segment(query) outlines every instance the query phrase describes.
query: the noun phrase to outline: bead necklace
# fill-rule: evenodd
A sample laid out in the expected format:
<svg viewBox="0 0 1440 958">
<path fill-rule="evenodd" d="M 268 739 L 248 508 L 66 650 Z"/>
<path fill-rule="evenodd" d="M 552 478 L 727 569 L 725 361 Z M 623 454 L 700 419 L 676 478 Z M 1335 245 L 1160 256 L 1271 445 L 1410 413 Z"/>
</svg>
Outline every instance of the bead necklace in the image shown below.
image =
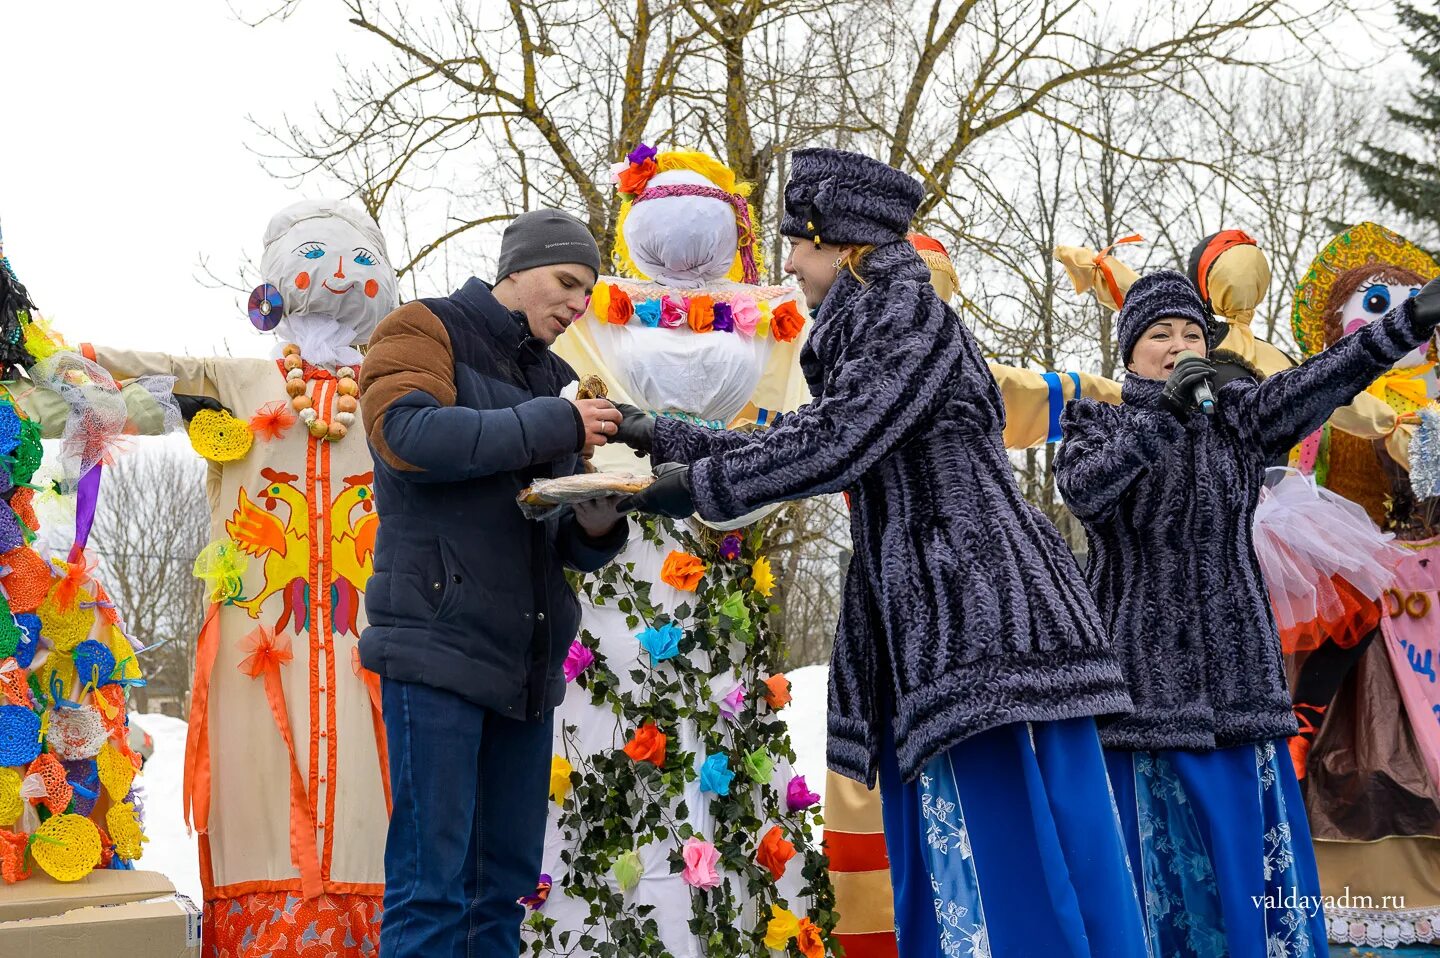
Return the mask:
<svg viewBox="0 0 1440 958">
<path fill-rule="evenodd" d="M 319 416 L 311 396 L 306 394 L 308 386 L 304 377 L 304 363 L 299 345 L 288 344 L 283 347 L 283 364 L 286 371 L 286 388 L 292 408 L 305 423 L 312 437 L 334 442 L 344 438 L 349 426 L 353 424 L 358 406 L 359 387 L 354 369 L 348 366 L 340 367 L 336 374 L 338 379 L 333 418 L 328 421 Z"/>
</svg>

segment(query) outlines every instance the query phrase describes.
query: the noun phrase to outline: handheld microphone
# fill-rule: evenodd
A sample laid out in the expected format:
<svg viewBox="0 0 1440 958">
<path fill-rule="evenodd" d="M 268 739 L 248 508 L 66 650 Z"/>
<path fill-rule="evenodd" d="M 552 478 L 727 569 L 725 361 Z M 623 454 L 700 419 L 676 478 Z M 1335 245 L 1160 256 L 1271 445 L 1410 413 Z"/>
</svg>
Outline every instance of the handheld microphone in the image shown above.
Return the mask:
<svg viewBox="0 0 1440 958">
<path fill-rule="evenodd" d="M 1215 399 L 1208 381 L 1202 380 L 1193 388 L 1194 397 L 1201 410 L 1208 416 L 1213 416 L 1215 412 Z M 1185 350 L 1178 355 L 1177 360 L 1184 360 L 1188 358 L 1201 359 L 1200 355 L 1191 350 Z"/>
</svg>

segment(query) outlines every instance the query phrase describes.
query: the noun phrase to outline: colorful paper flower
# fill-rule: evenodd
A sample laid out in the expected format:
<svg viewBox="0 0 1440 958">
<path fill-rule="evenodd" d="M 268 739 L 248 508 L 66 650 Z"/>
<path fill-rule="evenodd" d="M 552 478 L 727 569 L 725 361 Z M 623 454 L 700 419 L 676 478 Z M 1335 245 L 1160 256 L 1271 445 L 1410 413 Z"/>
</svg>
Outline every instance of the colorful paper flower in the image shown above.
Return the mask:
<svg viewBox="0 0 1440 958">
<path fill-rule="evenodd" d="M 0 830 L 0 878 L 8 885 L 30 878 L 30 871 L 26 866 L 26 854 L 29 837 L 23 833 Z"/>
<path fill-rule="evenodd" d="M 734 324 L 732 307 L 725 303 L 715 303 L 713 309 L 713 330 L 721 332 L 734 332 Z"/>
<path fill-rule="evenodd" d="M 658 155 L 658 149 L 649 145 L 641 142 L 625 157 L 630 164 L 642 164 L 647 161 L 651 161 L 656 159 Z"/>
<path fill-rule="evenodd" d="M 675 298 L 665 294 L 661 299 L 661 310 L 660 327 L 670 329 L 687 326 L 689 305 L 683 297 Z"/>
<path fill-rule="evenodd" d="M 735 331 L 746 336 L 753 336 L 760 322 L 760 311 L 754 301 L 746 299 L 735 300 L 731 305 L 732 317 Z"/>
<path fill-rule="evenodd" d="M 573 766 L 564 756 L 556 754 L 552 756 L 552 762 L 550 776 L 549 797 L 558 805 L 563 805 L 571 790 L 571 776 L 573 772 Z"/>
<path fill-rule="evenodd" d="M 771 331 L 772 310 L 768 301 L 762 301 L 758 304 L 759 320 L 756 330 L 756 336 L 763 337 L 769 335 Z"/>
<path fill-rule="evenodd" d="M 707 295 L 701 294 L 690 297 L 689 302 L 688 322 L 691 329 L 697 333 L 707 333 L 712 331 L 714 322 L 714 299 Z"/>
<path fill-rule="evenodd" d="M 694 555 L 673 550 L 663 562 L 660 576 L 662 581 L 680 591 L 694 592 L 707 570 L 705 563 Z"/>
<path fill-rule="evenodd" d="M 722 796 L 728 796 L 735 773 L 729 768 L 728 757 L 723 753 L 713 753 L 707 756 L 700 769 L 699 782 L 702 792 L 709 792 Z"/>
<path fill-rule="evenodd" d="M 682 853 L 685 866 L 682 872 L 683 879 L 693 887 L 705 889 L 717 887 L 721 882 L 717 871 L 718 853 L 713 844 L 692 835 L 685 843 Z"/>
<path fill-rule="evenodd" d="M 733 561 L 739 558 L 743 543 L 741 536 L 733 532 L 726 535 L 722 541 L 719 550 L 721 557 L 727 561 Z"/>
<path fill-rule="evenodd" d="M 567 682 L 573 682 L 593 665 L 595 658 L 594 653 L 580 641 L 577 639 L 572 642 L 563 665 L 563 671 Z"/>
<path fill-rule="evenodd" d="M 777 904 L 771 904 L 772 916 L 767 925 L 764 943 L 767 948 L 784 951 L 789 940 L 797 936 L 799 929 L 799 920 L 795 914 Z"/>
<path fill-rule="evenodd" d="M 607 283 L 597 283 L 592 291 L 589 302 L 589 308 L 598 319 L 605 320 L 608 315 L 610 299 L 612 294 L 612 285 Z"/>
<path fill-rule="evenodd" d="M 293 660 L 292 640 L 288 634 L 283 632 L 277 633 L 274 629 L 260 625 L 240 641 L 240 651 L 248 653 L 238 666 L 241 671 L 252 677 L 258 677 L 271 668 L 277 669 Z"/>
<path fill-rule="evenodd" d="M 535 893 L 518 898 L 517 903 L 534 911 L 542 909 L 548 898 L 553 886 L 553 878 L 548 874 L 542 873 L 538 878 Z"/>
<path fill-rule="evenodd" d="M 627 851 L 616 860 L 611 869 L 611 873 L 622 891 L 628 891 L 637 886 L 644 872 L 642 863 L 637 853 L 633 851 Z"/>
<path fill-rule="evenodd" d="M 803 328 L 805 320 L 793 301 L 787 301 L 774 308 L 771 318 L 772 333 L 776 340 L 787 343 L 795 340 Z"/>
<path fill-rule="evenodd" d="M 645 327 L 655 328 L 660 325 L 662 304 L 660 300 L 648 300 L 634 304 L 635 315 Z"/>
<path fill-rule="evenodd" d="M 763 747 L 745 755 L 743 762 L 746 772 L 755 783 L 764 783 L 769 781 L 774 772 L 774 760 Z"/>
<path fill-rule="evenodd" d="M 650 657 L 652 667 L 660 662 L 673 658 L 679 654 L 679 643 L 684 633 L 674 622 L 657 627 L 651 627 L 638 634 L 637 638 Z"/>
<path fill-rule="evenodd" d="M 739 592 L 732 592 L 724 599 L 719 608 L 721 615 L 731 620 L 736 631 L 749 632 L 751 628 L 751 618 L 749 609 L 745 602 L 744 595 Z"/>
<path fill-rule="evenodd" d="M 728 719 L 732 721 L 736 720 L 743 708 L 746 695 L 746 689 L 743 683 L 735 686 L 721 701 L 719 705 L 720 712 Z"/>
<path fill-rule="evenodd" d="M 633 735 L 623 750 L 635 762 L 649 762 L 659 767 L 663 767 L 666 755 L 667 738 L 653 722 L 646 722 Z"/>
<path fill-rule="evenodd" d="M 627 293 L 618 288 L 612 288 L 610 293 L 607 312 L 601 317 L 611 324 L 623 326 L 629 323 L 634 314 L 634 307 Z"/>
<path fill-rule="evenodd" d="M 618 174 L 617 183 L 620 192 L 632 196 L 637 196 L 644 191 L 649 182 L 658 172 L 658 166 L 653 159 L 646 159 L 640 162 L 633 162 L 625 169 Z"/>
<path fill-rule="evenodd" d="M 774 589 L 775 581 L 769 560 L 764 555 L 756 559 L 752 566 L 752 577 L 755 591 L 764 597 L 770 597 Z"/>
<path fill-rule="evenodd" d="M 764 680 L 768 690 L 765 697 L 771 708 L 778 711 L 788 705 L 792 700 L 791 685 L 787 677 L 782 673 L 778 673 Z"/>
<path fill-rule="evenodd" d="M 805 958 L 824 958 L 825 953 L 823 939 L 820 929 L 807 917 L 802 917 L 799 921 L 796 936 L 798 949 Z"/>
<path fill-rule="evenodd" d="M 812 807 L 822 799 L 820 795 L 810 790 L 803 775 L 793 776 L 787 786 L 787 805 L 791 811 L 800 811 Z"/>
<path fill-rule="evenodd" d="M 784 838 L 781 828 L 777 825 L 772 827 L 762 839 L 757 855 L 757 862 L 770 871 L 774 879 L 778 880 L 784 875 L 788 861 L 795 856 L 796 852 L 794 845 Z"/>
</svg>

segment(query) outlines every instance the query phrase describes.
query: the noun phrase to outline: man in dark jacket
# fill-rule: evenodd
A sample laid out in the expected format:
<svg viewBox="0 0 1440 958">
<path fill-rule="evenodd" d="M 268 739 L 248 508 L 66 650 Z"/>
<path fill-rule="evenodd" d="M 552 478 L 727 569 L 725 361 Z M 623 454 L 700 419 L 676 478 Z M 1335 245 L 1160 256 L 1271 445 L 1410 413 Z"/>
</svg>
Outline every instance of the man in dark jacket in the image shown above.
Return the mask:
<svg viewBox="0 0 1440 958">
<path fill-rule="evenodd" d="M 616 433 L 621 415 L 608 403 L 560 398 L 576 373 L 547 348 L 583 311 L 599 271 L 599 252 L 585 225 L 560 212 L 536 211 L 519 216 L 504 233 L 495 287 L 473 278 L 450 296 L 407 303 L 383 320 L 372 338 L 361 376 L 365 428 L 376 459 L 376 501 L 381 519 L 360 652 L 363 665 L 381 675 L 393 805 L 386 850 L 386 886 L 381 951 L 387 958 L 519 954 L 520 897 L 534 892 L 541 862 L 551 748 L 552 712 L 564 696 L 563 660 L 579 625 L 579 604 L 564 576 L 564 567 L 593 573 L 615 557 L 627 539 L 627 524 L 609 504 L 588 505 L 541 523 L 524 519 L 515 496 L 535 478 L 574 474 L 585 448 L 601 445 Z"/>
</svg>

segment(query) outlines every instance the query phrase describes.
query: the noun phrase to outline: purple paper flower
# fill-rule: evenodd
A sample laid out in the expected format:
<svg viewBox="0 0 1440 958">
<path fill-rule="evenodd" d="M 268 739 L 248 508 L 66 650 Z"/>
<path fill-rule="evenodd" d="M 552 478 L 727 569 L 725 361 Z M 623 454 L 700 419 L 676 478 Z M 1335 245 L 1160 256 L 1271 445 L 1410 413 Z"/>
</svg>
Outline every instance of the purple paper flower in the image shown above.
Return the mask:
<svg viewBox="0 0 1440 958">
<path fill-rule="evenodd" d="M 716 303 L 713 308 L 713 322 L 712 329 L 716 331 L 734 332 L 734 323 L 732 307 L 725 303 Z"/>
<path fill-rule="evenodd" d="M 725 536 L 720 545 L 720 556 L 727 561 L 733 561 L 740 557 L 742 542 L 742 538 L 736 533 L 730 533 Z"/>
<path fill-rule="evenodd" d="M 641 164 L 648 160 L 652 160 L 659 154 L 657 149 L 641 142 L 627 155 L 627 160 L 632 164 Z"/>
<path fill-rule="evenodd" d="M 581 674 L 591 667 L 594 661 L 594 654 L 578 640 L 573 640 L 563 666 L 563 671 L 567 682 L 573 682 Z"/>
<path fill-rule="evenodd" d="M 552 877 L 548 874 L 541 874 L 538 878 L 536 892 L 520 898 L 517 903 L 528 908 L 533 911 L 537 911 L 542 908 L 548 899 L 553 883 Z"/>
<path fill-rule="evenodd" d="M 733 721 L 737 719 L 746 697 L 746 692 L 744 684 L 739 684 L 732 689 L 722 700 L 719 706 L 720 712 L 728 719 Z"/>
<path fill-rule="evenodd" d="M 821 800 L 821 796 L 809 789 L 803 775 L 795 775 L 789 782 L 787 788 L 787 805 L 792 812 L 799 811 L 812 807 Z"/>
</svg>

